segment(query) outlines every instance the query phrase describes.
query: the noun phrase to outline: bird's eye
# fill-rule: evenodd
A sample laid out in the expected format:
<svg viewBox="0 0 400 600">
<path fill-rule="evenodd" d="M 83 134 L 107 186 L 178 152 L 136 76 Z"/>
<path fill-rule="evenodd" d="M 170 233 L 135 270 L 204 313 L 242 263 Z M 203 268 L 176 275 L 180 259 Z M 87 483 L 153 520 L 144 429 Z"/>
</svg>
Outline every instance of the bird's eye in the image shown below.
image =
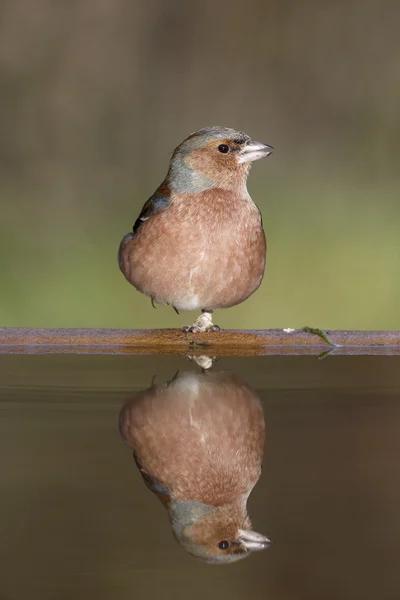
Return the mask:
<svg viewBox="0 0 400 600">
<path fill-rule="evenodd" d="M 222 153 L 228 153 L 229 151 L 229 146 L 226 144 L 221 144 L 218 146 L 218 150 Z"/>
<path fill-rule="evenodd" d="M 218 547 L 222 550 L 226 550 L 228 549 L 230 545 L 228 540 L 221 540 L 223 541 L 219 542 Z"/>
</svg>

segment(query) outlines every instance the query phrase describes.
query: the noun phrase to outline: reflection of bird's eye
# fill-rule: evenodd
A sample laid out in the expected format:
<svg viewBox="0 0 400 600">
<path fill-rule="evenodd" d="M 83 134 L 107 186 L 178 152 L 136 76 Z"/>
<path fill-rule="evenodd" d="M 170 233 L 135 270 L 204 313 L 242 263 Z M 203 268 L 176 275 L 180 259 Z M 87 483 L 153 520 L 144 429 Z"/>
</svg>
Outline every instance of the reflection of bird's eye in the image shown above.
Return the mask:
<svg viewBox="0 0 400 600">
<path fill-rule="evenodd" d="M 228 153 L 229 150 L 229 146 L 225 144 L 221 144 L 218 146 L 218 150 L 222 153 Z"/>
<path fill-rule="evenodd" d="M 218 547 L 222 550 L 227 550 L 229 547 L 229 541 L 225 540 L 221 540 L 223 541 L 219 542 Z"/>
</svg>

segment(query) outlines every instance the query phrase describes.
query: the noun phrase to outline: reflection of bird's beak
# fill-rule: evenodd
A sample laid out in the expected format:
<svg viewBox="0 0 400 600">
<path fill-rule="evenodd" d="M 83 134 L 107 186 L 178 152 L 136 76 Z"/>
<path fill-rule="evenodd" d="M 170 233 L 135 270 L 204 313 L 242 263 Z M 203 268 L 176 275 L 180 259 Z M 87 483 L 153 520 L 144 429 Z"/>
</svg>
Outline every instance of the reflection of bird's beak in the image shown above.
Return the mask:
<svg viewBox="0 0 400 600">
<path fill-rule="evenodd" d="M 266 537 L 258 533 L 252 531 L 244 530 L 239 530 L 239 534 L 238 538 L 242 543 L 246 550 L 251 551 L 255 551 L 262 550 L 267 548 L 271 545 L 271 541 Z"/>
<path fill-rule="evenodd" d="M 243 147 L 240 152 L 239 157 L 239 163 L 252 162 L 261 158 L 269 156 L 273 152 L 273 147 L 269 145 L 249 140 Z"/>
</svg>

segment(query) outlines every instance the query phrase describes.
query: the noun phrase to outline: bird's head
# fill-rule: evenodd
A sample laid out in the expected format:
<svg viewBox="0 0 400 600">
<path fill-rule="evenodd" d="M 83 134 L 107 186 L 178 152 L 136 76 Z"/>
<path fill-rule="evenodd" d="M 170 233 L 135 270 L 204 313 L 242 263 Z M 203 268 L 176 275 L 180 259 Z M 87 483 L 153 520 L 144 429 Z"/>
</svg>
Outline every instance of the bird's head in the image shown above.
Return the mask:
<svg viewBox="0 0 400 600">
<path fill-rule="evenodd" d="M 246 510 L 245 501 L 230 503 L 219 507 L 207 506 L 196 501 L 172 502 L 169 508 L 171 522 L 175 537 L 188 553 L 208 563 L 227 564 L 245 558 L 253 552 L 267 548 L 271 543 L 268 538 L 251 530 L 251 525 Z"/>
<path fill-rule="evenodd" d="M 225 127 L 216 126 L 199 130 L 189 136 L 176 148 L 173 154 L 168 175 L 168 182 L 172 191 L 176 193 L 196 193 L 217 187 L 226 190 L 235 190 L 246 185 L 246 181 L 252 162 L 261 158 L 269 156 L 272 152 L 272 146 L 251 140 L 247 134 Z"/>
</svg>

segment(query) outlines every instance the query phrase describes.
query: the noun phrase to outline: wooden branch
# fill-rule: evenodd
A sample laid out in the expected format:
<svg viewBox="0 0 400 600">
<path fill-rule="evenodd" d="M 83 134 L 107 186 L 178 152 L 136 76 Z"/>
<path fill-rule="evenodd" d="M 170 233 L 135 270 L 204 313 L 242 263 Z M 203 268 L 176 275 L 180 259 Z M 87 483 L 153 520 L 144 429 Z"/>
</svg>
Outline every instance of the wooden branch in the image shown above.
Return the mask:
<svg viewBox="0 0 400 600">
<path fill-rule="evenodd" d="M 331 346 L 317 335 L 301 330 L 227 330 L 215 333 L 187 334 L 178 329 L 133 330 L 111 329 L 50 329 L 0 328 L 0 353 L 96 353 L 115 354 L 124 353 L 141 354 L 194 354 L 227 355 L 306 354 L 319 354 L 329 350 L 335 354 L 400 354 L 400 331 L 327 331 L 329 337 L 336 346 Z"/>
</svg>

